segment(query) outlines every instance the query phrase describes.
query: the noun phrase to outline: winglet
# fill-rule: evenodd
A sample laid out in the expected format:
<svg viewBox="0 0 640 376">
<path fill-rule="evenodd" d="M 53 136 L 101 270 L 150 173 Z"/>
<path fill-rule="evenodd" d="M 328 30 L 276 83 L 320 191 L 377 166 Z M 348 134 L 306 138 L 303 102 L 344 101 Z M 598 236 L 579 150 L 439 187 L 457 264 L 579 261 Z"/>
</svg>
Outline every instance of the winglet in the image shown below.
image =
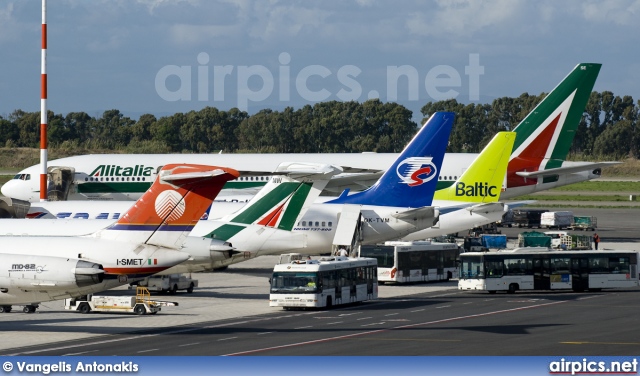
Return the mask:
<svg viewBox="0 0 640 376">
<path fill-rule="evenodd" d="M 163 167 L 155 181 L 150 188 L 117 222 L 103 230 L 99 231 L 92 236 L 103 238 L 142 243 L 170 248 L 179 249 L 188 234 L 202 216 L 227 181 L 237 178 L 240 174 L 233 169 L 220 167 L 191 164 L 170 164 Z"/>
<path fill-rule="evenodd" d="M 483 203 L 495 202 L 499 200 L 501 189 L 504 181 L 508 163 L 516 136 L 515 132 L 499 132 L 476 158 L 470 166 L 458 179 L 455 184 L 445 189 L 440 190 L 435 193 L 435 200 L 442 200 Z"/>
<path fill-rule="evenodd" d="M 334 204 L 353 204 L 416 208 L 431 205 L 448 140 L 455 118 L 454 112 L 436 112 L 431 116 L 406 147 L 394 163 L 373 186 L 366 190 L 347 196 L 343 194 L 338 198 L 327 202 Z"/>
</svg>

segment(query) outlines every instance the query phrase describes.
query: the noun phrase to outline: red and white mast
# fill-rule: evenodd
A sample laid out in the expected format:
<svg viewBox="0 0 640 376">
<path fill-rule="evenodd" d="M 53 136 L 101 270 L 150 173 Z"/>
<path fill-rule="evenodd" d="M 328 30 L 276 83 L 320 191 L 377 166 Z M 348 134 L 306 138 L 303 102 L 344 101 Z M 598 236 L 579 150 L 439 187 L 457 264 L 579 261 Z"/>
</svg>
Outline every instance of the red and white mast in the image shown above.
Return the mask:
<svg viewBox="0 0 640 376">
<path fill-rule="evenodd" d="M 41 62 L 41 113 L 40 136 L 40 162 L 41 166 L 40 183 L 40 201 L 47 201 L 47 102 L 47 82 L 46 63 L 47 41 L 46 12 L 46 0 L 42 0 L 42 39 Z"/>
</svg>

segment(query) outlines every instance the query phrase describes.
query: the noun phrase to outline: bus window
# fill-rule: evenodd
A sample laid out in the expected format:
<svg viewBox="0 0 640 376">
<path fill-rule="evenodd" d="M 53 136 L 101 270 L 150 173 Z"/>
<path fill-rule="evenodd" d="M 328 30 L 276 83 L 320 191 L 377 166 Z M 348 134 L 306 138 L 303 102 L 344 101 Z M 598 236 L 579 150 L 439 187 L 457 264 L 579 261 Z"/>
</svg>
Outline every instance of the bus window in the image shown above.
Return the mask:
<svg viewBox="0 0 640 376">
<path fill-rule="evenodd" d="M 609 258 L 607 257 L 590 257 L 589 260 L 589 272 L 592 273 L 596 274 L 607 273 L 609 272 Z"/>
<path fill-rule="evenodd" d="M 615 274 L 617 273 L 621 273 L 625 274 L 629 273 L 629 258 L 625 257 L 613 257 L 609 259 L 609 268 L 610 272 Z"/>
<path fill-rule="evenodd" d="M 568 258 L 552 258 L 551 261 L 551 272 L 554 273 L 569 273 L 570 271 L 569 267 L 570 263 L 570 259 Z"/>
<path fill-rule="evenodd" d="M 523 275 L 532 274 L 532 261 L 526 259 L 520 258 L 518 259 L 505 259 L 504 261 L 505 275 Z"/>
<path fill-rule="evenodd" d="M 489 278 L 498 278 L 503 276 L 503 262 L 500 260 L 493 261 L 491 260 L 486 260 L 485 263 L 486 277 Z"/>
</svg>

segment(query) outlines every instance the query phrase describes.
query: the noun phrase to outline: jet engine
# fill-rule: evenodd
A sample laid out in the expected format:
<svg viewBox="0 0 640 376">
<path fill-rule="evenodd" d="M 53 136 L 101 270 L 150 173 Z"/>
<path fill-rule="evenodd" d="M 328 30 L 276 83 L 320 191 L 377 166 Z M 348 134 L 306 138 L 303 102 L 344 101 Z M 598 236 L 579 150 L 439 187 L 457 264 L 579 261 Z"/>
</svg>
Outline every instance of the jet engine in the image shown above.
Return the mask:
<svg viewBox="0 0 640 376">
<path fill-rule="evenodd" d="M 52 290 L 86 287 L 103 282 L 105 272 L 102 265 L 95 263 L 77 259 L 49 256 L 20 255 L 16 254 L 0 254 L 0 292 L 6 292 L 12 288 L 19 288 L 25 290 Z"/>
</svg>

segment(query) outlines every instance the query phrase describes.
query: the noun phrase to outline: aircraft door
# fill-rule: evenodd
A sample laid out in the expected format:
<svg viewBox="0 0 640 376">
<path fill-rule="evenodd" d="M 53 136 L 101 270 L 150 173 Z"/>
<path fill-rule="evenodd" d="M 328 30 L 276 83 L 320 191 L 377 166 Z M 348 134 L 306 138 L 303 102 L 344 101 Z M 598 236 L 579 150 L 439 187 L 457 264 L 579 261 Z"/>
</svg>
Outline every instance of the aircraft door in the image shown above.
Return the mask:
<svg viewBox="0 0 640 376">
<path fill-rule="evenodd" d="M 74 183 L 75 173 L 75 169 L 70 167 L 65 167 L 53 166 L 48 168 L 48 186 L 47 190 L 48 194 L 47 196 L 49 201 L 66 201 L 68 197 L 70 189 Z"/>
</svg>

